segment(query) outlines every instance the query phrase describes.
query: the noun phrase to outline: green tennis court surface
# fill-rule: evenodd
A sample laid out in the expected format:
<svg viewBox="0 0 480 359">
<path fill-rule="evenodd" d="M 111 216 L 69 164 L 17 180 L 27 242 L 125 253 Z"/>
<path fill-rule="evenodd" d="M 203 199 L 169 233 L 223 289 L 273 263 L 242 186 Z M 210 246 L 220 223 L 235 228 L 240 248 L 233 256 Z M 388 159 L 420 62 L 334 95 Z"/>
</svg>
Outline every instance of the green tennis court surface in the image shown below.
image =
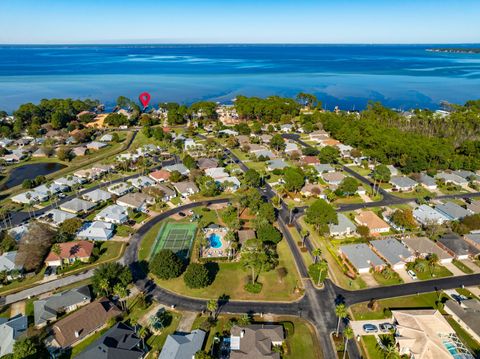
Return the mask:
<svg viewBox="0 0 480 359">
<path fill-rule="evenodd" d="M 194 240 L 197 227 L 196 223 L 184 223 L 166 222 L 159 230 L 152 252 L 152 256 L 159 252 L 161 249 L 170 249 L 180 257 L 186 259 L 189 257 L 190 251 Z"/>
</svg>

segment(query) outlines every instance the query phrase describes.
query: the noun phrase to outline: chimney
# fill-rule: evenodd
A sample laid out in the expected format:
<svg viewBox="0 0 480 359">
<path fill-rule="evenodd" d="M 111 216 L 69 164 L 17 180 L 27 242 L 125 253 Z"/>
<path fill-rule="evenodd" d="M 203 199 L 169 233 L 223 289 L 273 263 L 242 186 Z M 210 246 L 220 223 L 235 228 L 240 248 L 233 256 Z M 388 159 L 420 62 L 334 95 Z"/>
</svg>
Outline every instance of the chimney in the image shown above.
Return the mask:
<svg viewBox="0 0 480 359">
<path fill-rule="evenodd" d="M 79 331 L 75 331 L 74 333 L 76 338 L 79 338 L 80 334 Z"/>
</svg>

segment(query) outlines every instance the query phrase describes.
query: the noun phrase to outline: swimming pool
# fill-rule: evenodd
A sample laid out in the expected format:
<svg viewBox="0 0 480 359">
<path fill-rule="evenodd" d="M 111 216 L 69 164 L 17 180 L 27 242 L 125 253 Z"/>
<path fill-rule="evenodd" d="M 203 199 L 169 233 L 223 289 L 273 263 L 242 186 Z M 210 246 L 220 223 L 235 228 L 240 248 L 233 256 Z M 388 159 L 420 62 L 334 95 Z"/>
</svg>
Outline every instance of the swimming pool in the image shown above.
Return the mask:
<svg viewBox="0 0 480 359">
<path fill-rule="evenodd" d="M 216 249 L 222 247 L 222 242 L 221 238 L 218 234 L 214 233 L 212 233 L 209 237 L 209 242 L 211 247 Z"/>
</svg>

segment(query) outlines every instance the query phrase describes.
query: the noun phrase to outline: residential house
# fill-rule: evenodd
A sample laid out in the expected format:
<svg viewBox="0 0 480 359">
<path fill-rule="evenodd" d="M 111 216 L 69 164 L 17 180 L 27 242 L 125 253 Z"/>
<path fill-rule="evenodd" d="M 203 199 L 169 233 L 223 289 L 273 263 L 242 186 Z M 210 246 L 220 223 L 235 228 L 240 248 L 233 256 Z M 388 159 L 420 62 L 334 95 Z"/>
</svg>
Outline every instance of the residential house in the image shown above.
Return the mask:
<svg viewBox="0 0 480 359">
<path fill-rule="evenodd" d="M 294 152 L 300 153 L 298 146 L 295 142 L 289 141 L 288 141 L 284 144 L 286 145 L 284 151 L 286 154 L 290 154 Z"/>
<path fill-rule="evenodd" d="M 190 172 L 187 167 L 180 163 L 181 164 L 176 164 L 168 166 L 163 167 L 163 169 L 171 173 L 172 172 L 177 171 L 181 174 L 185 176 L 187 176 Z"/>
<path fill-rule="evenodd" d="M 98 203 L 110 200 L 112 196 L 109 192 L 100 189 L 96 189 L 82 195 L 82 198 L 86 200 L 94 203 Z"/>
<path fill-rule="evenodd" d="M 291 124 L 283 124 L 281 125 L 280 126 L 280 130 L 283 132 L 287 133 L 292 131 L 293 129 L 293 125 Z"/>
<path fill-rule="evenodd" d="M 463 178 L 469 182 L 478 182 L 480 178 L 480 176 L 475 173 L 471 171 L 461 170 L 457 170 L 452 173 Z"/>
<path fill-rule="evenodd" d="M 57 185 L 67 187 L 71 189 L 86 182 L 87 181 L 83 178 L 78 177 L 74 176 L 68 176 L 66 177 L 61 177 L 57 179 L 53 180 L 53 183 Z"/>
<path fill-rule="evenodd" d="M 309 134 L 309 139 L 312 141 L 318 142 L 319 143 L 324 140 L 329 138 L 329 136 L 327 132 L 323 130 L 318 130 Z"/>
<path fill-rule="evenodd" d="M 128 211 L 126 207 L 116 204 L 105 207 L 95 216 L 95 221 L 103 221 L 116 224 L 122 224 L 128 221 Z"/>
<path fill-rule="evenodd" d="M 170 334 L 167 338 L 158 359 L 187 359 L 194 358 L 196 353 L 202 349 L 206 334 L 203 330 L 199 329 L 195 329 L 190 333 L 182 333 Z"/>
<path fill-rule="evenodd" d="M 219 136 L 220 135 L 233 136 L 238 136 L 239 134 L 238 132 L 230 129 L 225 129 L 218 131 Z"/>
<path fill-rule="evenodd" d="M 97 141 L 93 141 L 87 144 L 86 145 L 87 149 L 92 150 L 99 150 L 107 146 L 107 144 L 102 142 Z"/>
<path fill-rule="evenodd" d="M 456 349 L 455 341 L 460 342 L 456 336 L 455 332 L 440 312 L 440 311 L 432 309 L 415 309 L 413 310 L 393 310 L 392 315 L 396 325 L 396 334 L 395 338 L 400 354 L 417 359 L 452 359 L 453 356 L 450 350 Z M 462 356 L 462 358 L 473 358 L 470 356 Z M 461 353 L 458 349 L 455 352 Z"/>
<path fill-rule="evenodd" d="M 474 258 L 480 254 L 480 250 L 470 244 L 457 235 L 453 234 L 449 234 L 442 237 L 438 240 L 437 244 L 448 253 L 456 259 L 460 260 L 464 260 L 470 258 L 468 257 Z"/>
<path fill-rule="evenodd" d="M 450 220 L 458 220 L 472 214 L 471 212 L 464 208 L 453 202 L 446 202 L 446 203 L 435 206 L 435 210 L 441 213 L 445 216 Z"/>
<path fill-rule="evenodd" d="M 232 192 L 236 191 L 240 188 L 241 184 L 237 177 L 233 176 L 228 176 L 230 177 L 223 177 L 215 180 L 215 182 L 221 186 L 224 190 L 228 190 Z"/>
<path fill-rule="evenodd" d="M 271 140 L 272 136 L 273 135 L 263 134 L 259 136 L 260 139 L 262 143 L 269 144 Z"/>
<path fill-rule="evenodd" d="M 72 149 L 73 154 L 77 157 L 81 157 L 86 155 L 87 149 L 85 146 L 79 146 Z"/>
<path fill-rule="evenodd" d="M 269 159 L 275 159 L 277 156 L 271 151 L 267 149 L 253 150 L 251 149 L 249 152 L 253 155 L 258 158 L 263 157 Z"/>
<path fill-rule="evenodd" d="M 58 193 L 67 191 L 68 187 L 64 185 L 60 185 L 53 183 L 46 183 L 48 184 L 43 184 L 38 186 L 34 188 L 33 189 L 34 192 L 43 194 L 49 197 Z"/>
<path fill-rule="evenodd" d="M 20 275 L 20 271 L 22 270 L 22 265 L 16 264 L 16 261 L 17 251 L 11 251 L 7 252 L 3 252 L 0 256 L 0 272 L 5 272 L 7 275 L 7 280 L 11 280 L 15 278 Z M 18 272 L 16 273 L 14 275 L 14 272 Z"/>
<path fill-rule="evenodd" d="M 382 233 L 386 233 L 390 231 L 390 226 L 373 212 L 371 211 L 362 211 L 355 217 L 355 221 L 360 225 L 368 227 L 371 235 L 378 235 Z"/>
<path fill-rule="evenodd" d="M 214 158 L 198 158 L 197 161 L 198 168 L 201 170 L 205 170 L 210 168 L 214 168 L 218 166 L 218 160 Z"/>
<path fill-rule="evenodd" d="M 282 159 L 272 159 L 274 160 L 267 161 L 267 169 L 268 171 L 272 171 L 277 170 L 277 169 L 282 170 L 287 167 L 288 167 L 288 164 Z"/>
<path fill-rule="evenodd" d="M 164 169 L 159 169 L 161 170 L 157 170 L 150 173 L 149 176 L 151 178 L 157 182 L 161 182 L 168 181 L 170 177 L 171 173 L 168 171 Z"/>
<path fill-rule="evenodd" d="M 441 248 L 433 241 L 426 237 L 408 237 L 402 239 L 402 242 L 414 253 L 416 257 L 421 258 L 427 258 L 434 253 L 438 258 L 441 264 L 449 263 L 454 259 L 451 255 Z"/>
<path fill-rule="evenodd" d="M 463 239 L 472 246 L 480 250 L 480 233 L 472 233 L 464 235 Z"/>
<path fill-rule="evenodd" d="M 54 208 L 46 212 L 40 217 L 39 216 L 39 221 L 49 224 L 54 227 L 57 227 L 61 225 L 64 221 L 68 219 L 75 218 L 77 214 L 75 214 Z"/>
<path fill-rule="evenodd" d="M 34 158 L 44 158 L 49 156 L 49 155 L 48 151 L 46 147 L 40 147 L 34 151 L 31 156 Z"/>
<path fill-rule="evenodd" d="M 71 200 L 61 204 L 60 207 L 61 210 L 75 214 L 81 213 L 84 212 L 88 212 L 97 206 L 95 205 L 97 204 L 77 198 L 74 198 Z"/>
<path fill-rule="evenodd" d="M 364 273 L 368 273 L 371 269 L 375 271 L 380 271 L 387 266 L 372 250 L 367 244 L 363 243 L 358 243 L 356 244 L 344 245 L 339 247 L 340 256 L 349 263 L 353 267 L 355 271 L 361 274 Z"/>
<path fill-rule="evenodd" d="M 107 187 L 107 191 L 117 196 L 121 196 L 124 195 L 129 192 L 133 189 L 133 187 L 124 182 L 120 182 L 120 183 L 113 184 Z"/>
<path fill-rule="evenodd" d="M 426 174 L 423 173 L 419 175 L 418 180 L 420 184 L 424 187 L 429 190 L 436 190 L 438 187 L 435 178 L 432 177 Z"/>
<path fill-rule="evenodd" d="M 404 176 L 392 176 L 390 180 L 390 182 L 395 190 L 404 191 L 409 191 L 413 190 L 418 183 L 412 179 L 408 177 Z"/>
<path fill-rule="evenodd" d="M 217 167 L 213 168 L 210 168 L 205 170 L 205 175 L 211 177 L 216 180 L 219 179 L 227 177 L 229 177 L 229 174 L 226 172 L 224 167 Z"/>
<path fill-rule="evenodd" d="M 117 199 L 116 203 L 121 206 L 132 209 L 136 211 L 142 211 L 146 210 L 147 205 L 151 205 L 155 203 L 153 196 L 138 192 L 134 193 L 129 193 Z"/>
<path fill-rule="evenodd" d="M 301 160 L 304 165 L 316 165 L 320 164 L 320 161 L 318 157 L 314 156 L 303 156 Z"/>
<path fill-rule="evenodd" d="M 449 220 L 447 216 L 433 208 L 425 204 L 424 204 L 413 210 L 413 217 L 421 224 L 425 226 L 433 224 L 441 224 Z"/>
<path fill-rule="evenodd" d="M 81 239 L 95 241 L 106 241 L 110 239 L 114 235 L 114 231 L 115 227 L 113 223 L 111 223 L 100 221 L 95 221 L 91 222 L 85 222 L 78 232 L 77 237 Z"/>
<path fill-rule="evenodd" d="M 0 357 L 3 357 L 9 354 L 12 354 L 15 342 L 25 335 L 27 331 L 28 325 L 28 317 L 24 315 L 19 314 L 11 318 L 0 318 Z"/>
<path fill-rule="evenodd" d="M 47 195 L 42 193 L 38 193 L 34 191 L 27 191 L 14 196 L 10 197 L 10 200 L 15 203 L 27 204 L 31 204 L 45 201 L 50 197 Z"/>
<path fill-rule="evenodd" d="M 339 213 L 337 217 L 338 219 L 338 223 L 336 224 L 329 224 L 329 229 L 331 237 L 332 236 L 348 236 L 352 234 L 356 231 L 356 227 L 354 223 L 347 217 L 343 214 Z"/>
<path fill-rule="evenodd" d="M 472 201 L 466 205 L 467 208 L 471 213 L 476 214 L 480 213 L 480 202 L 479 200 L 475 200 L 473 201 Z"/>
<path fill-rule="evenodd" d="M 199 190 L 195 183 L 191 181 L 185 181 L 181 182 L 175 183 L 173 185 L 176 190 L 180 195 L 181 197 L 186 198 L 190 196 L 199 192 Z"/>
<path fill-rule="evenodd" d="M 40 299 L 33 302 L 34 312 L 34 324 L 36 328 L 41 328 L 57 320 L 58 317 L 62 315 L 73 311 L 91 302 L 92 297 L 89 286 L 83 286 L 55 294 L 54 294 L 44 299 Z"/>
<path fill-rule="evenodd" d="M 113 139 L 113 135 L 111 134 L 104 134 L 100 139 L 101 142 L 111 142 Z"/>
<path fill-rule="evenodd" d="M 314 167 L 319 174 L 327 173 L 331 173 L 335 172 L 335 168 L 329 164 L 315 164 Z"/>
<path fill-rule="evenodd" d="M 152 187 L 156 188 L 163 192 L 162 201 L 167 202 L 171 200 L 177 196 L 176 191 L 168 186 L 160 183 Z"/>
<path fill-rule="evenodd" d="M 120 322 L 110 329 L 97 340 L 90 345 L 75 358 L 80 359 L 92 359 L 105 358 L 128 359 L 140 359 L 144 357 L 147 351 L 143 341 L 137 334 L 137 330 L 121 322 Z"/>
<path fill-rule="evenodd" d="M 46 266 L 59 266 L 64 263 L 69 264 L 76 262 L 74 261 L 89 262 L 92 252 L 94 246 L 92 242 L 87 241 L 83 240 L 78 241 L 74 241 L 62 243 L 58 243 L 59 253 L 54 253 L 52 249 L 45 260 Z"/>
<path fill-rule="evenodd" d="M 376 240 L 370 241 L 370 245 L 372 246 L 374 251 L 383 259 L 394 269 L 403 269 L 407 262 L 411 262 L 415 260 L 414 254 L 405 246 L 394 238 L 385 238 L 387 239 Z"/>
<path fill-rule="evenodd" d="M 139 177 L 129 180 L 128 182 L 132 184 L 135 188 L 140 189 L 144 188 L 145 187 L 151 186 L 155 184 L 155 181 L 152 179 L 146 176 L 139 176 Z"/>
<path fill-rule="evenodd" d="M 259 359 L 263 358 L 280 359 L 281 357 L 278 351 L 274 350 L 274 346 L 281 346 L 285 339 L 284 331 L 282 325 L 258 324 L 254 324 L 246 326 L 240 326 L 234 325 L 231 330 L 230 343 L 230 359 Z"/>
<path fill-rule="evenodd" d="M 56 345 L 60 348 L 65 349 L 69 348 L 86 337 L 104 327 L 109 320 L 121 314 L 121 310 L 112 302 L 106 298 L 101 298 L 81 308 L 77 311 L 66 317 L 60 320 L 53 325 L 53 339 L 52 344 Z"/>
<path fill-rule="evenodd" d="M 478 342 L 480 342 L 480 301 L 476 299 L 469 299 L 458 302 L 455 300 L 449 300 L 445 303 L 444 308 L 445 312 L 449 314 L 468 334 Z"/>
<path fill-rule="evenodd" d="M 440 172 L 434 177 L 437 179 L 443 180 L 446 184 L 452 184 L 465 187 L 468 186 L 468 180 L 453 173 L 444 172 Z"/>
<path fill-rule="evenodd" d="M 343 173 L 339 172 L 328 172 L 326 173 L 322 173 L 321 176 L 326 183 L 332 186 L 338 186 L 342 182 L 345 177 L 345 175 Z"/>
<path fill-rule="evenodd" d="M 306 197 L 310 197 L 314 196 L 325 199 L 326 197 L 324 193 L 323 195 L 323 187 L 317 184 L 306 183 L 302 188 L 300 191 L 301 195 L 305 196 Z"/>
</svg>

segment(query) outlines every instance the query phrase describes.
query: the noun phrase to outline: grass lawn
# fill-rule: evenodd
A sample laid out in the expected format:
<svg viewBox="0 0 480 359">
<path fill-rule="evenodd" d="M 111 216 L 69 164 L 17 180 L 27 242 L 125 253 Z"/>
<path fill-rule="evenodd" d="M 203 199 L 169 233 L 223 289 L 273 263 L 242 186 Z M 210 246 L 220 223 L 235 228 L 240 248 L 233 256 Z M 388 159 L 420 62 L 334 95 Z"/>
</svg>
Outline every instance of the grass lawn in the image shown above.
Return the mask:
<svg viewBox="0 0 480 359">
<path fill-rule="evenodd" d="M 127 237 L 135 231 L 133 228 L 127 225 L 119 225 L 121 226 L 117 226 L 115 234 L 121 237 Z"/>
<path fill-rule="evenodd" d="M 365 168 L 358 166 L 348 166 L 348 168 L 356 172 L 362 176 L 367 177 L 372 171 L 372 170 L 367 168 L 366 170 Z"/>
<path fill-rule="evenodd" d="M 255 162 L 251 161 L 246 163 L 247 167 L 252 168 L 250 169 L 254 169 L 257 171 L 266 171 L 267 165 L 267 163 L 262 161 Z"/>
<path fill-rule="evenodd" d="M 295 264 L 285 239 L 278 244 L 277 249 L 279 257 L 279 264 L 277 268 L 286 267 L 288 274 L 282 281 L 279 280 L 276 269 L 269 272 L 261 272 L 258 281 L 263 284 L 263 290 L 258 294 L 247 293 L 243 288 L 245 283 L 246 278 L 249 273 L 243 269 L 241 263 L 237 262 L 223 262 L 218 263 L 219 269 L 214 281 L 209 287 L 198 289 L 191 289 L 186 286 L 183 280 L 183 276 L 170 280 L 165 280 L 155 279 L 158 285 L 168 290 L 188 296 L 207 299 L 216 298 L 222 295 L 227 295 L 234 300 L 255 300 L 278 301 L 290 301 L 298 298 L 301 294 L 295 292 L 296 287 L 301 285 L 301 281 L 295 266 Z"/>
<path fill-rule="evenodd" d="M 385 278 L 382 274 L 378 272 L 374 272 L 373 275 L 374 279 L 381 285 L 386 286 L 400 284 L 404 283 L 403 282 L 403 281 L 397 273 L 392 273 L 392 277 L 390 278 Z"/>
<path fill-rule="evenodd" d="M 438 293 L 432 292 L 430 293 L 401 297 L 391 298 L 377 301 L 377 307 L 375 311 L 368 308 L 368 302 L 354 304 L 349 308 L 352 314 L 353 320 L 370 320 L 381 319 L 391 317 L 390 309 L 399 308 L 435 308 L 435 303 L 438 299 Z"/>
<path fill-rule="evenodd" d="M 367 359 L 386 359 L 384 353 L 377 345 L 377 340 L 375 336 L 373 335 L 368 335 L 366 336 L 362 336 L 361 339 L 361 344 L 362 344 L 361 348 L 362 350 L 365 354 Z"/>
<path fill-rule="evenodd" d="M 140 247 L 138 255 L 139 260 L 145 260 L 149 258 L 153 246 L 159 230 L 163 223 L 164 222 L 159 222 L 153 226 L 151 230 L 150 229 L 146 235 L 145 235 L 140 244 Z"/>
<path fill-rule="evenodd" d="M 237 148 L 235 149 L 231 149 L 231 152 L 235 155 L 242 161 L 248 160 L 248 158 L 247 154 L 241 151 L 241 150 Z"/>
<path fill-rule="evenodd" d="M 177 206 L 181 204 L 182 202 L 181 198 L 180 197 L 176 197 L 174 198 L 173 198 L 169 201 L 173 204 Z"/>
<path fill-rule="evenodd" d="M 432 193 L 422 186 L 418 186 L 420 187 L 416 187 L 413 191 L 405 192 L 391 192 L 391 194 L 397 197 L 404 198 L 413 198 L 411 199 L 419 198 L 419 199 L 427 197 L 427 196 L 431 198 L 435 197 L 435 193 Z"/>
<path fill-rule="evenodd" d="M 314 245 L 322 250 L 322 257 L 327 260 L 329 268 L 329 278 L 333 280 L 337 285 L 352 290 L 367 288 L 367 285 L 359 275 L 354 279 L 347 276 L 343 270 L 343 264 L 337 254 L 338 252 L 336 247 L 333 242 L 328 239 L 317 234 L 313 227 L 304 222 L 304 217 L 302 217 L 298 220 L 302 227 L 307 229 L 310 233 L 310 239 Z"/>
<path fill-rule="evenodd" d="M 439 278 L 451 276 L 453 275 L 448 269 L 443 266 L 436 264 L 432 273 L 429 266 L 424 272 L 415 271 L 417 278 L 421 280 L 425 280 Z"/>
<path fill-rule="evenodd" d="M 172 317 L 172 321 L 169 326 L 163 329 L 159 335 L 153 335 L 148 338 L 146 342 L 149 347 L 151 347 L 151 351 L 149 353 L 146 358 L 151 358 L 149 359 L 157 358 L 159 353 L 165 342 L 168 335 L 173 334 L 177 328 L 180 322 L 182 315 L 177 312 L 170 311 Z"/>
<path fill-rule="evenodd" d="M 29 277 L 22 280 L 16 280 L 8 284 L 1 287 L 0 290 L 0 294 L 5 295 L 3 294 L 11 293 L 23 290 L 33 286 L 39 281 L 43 279 L 45 268 L 42 268 L 42 269 L 39 273 Z"/>
<path fill-rule="evenodd" d="M 360 196 L 356 195 L 355 196 L 351 196 L 342 198 L 337 198 L 334 202 L 333 200 L 333 204 L 349 204 L 364 203 L 363 199 Z"/>
<path fill-rule="evenodd" d="M 129 219 L 133 220 L 137 223 L 140 223 L 149 217 L 146 213 L 140 212 L 135 212 Z"/>
<path fill-rule="evenodd" d="M 455 259 L 452 262 L 453 264 L 463 272 L 467 274 L 473 274 L 474 272 L 473 270 L 460 261 Z"/>
<path fill-rule="evenodd" d="M 302 241 L 300 233 L 293 227 L 289 227 L 287 226 L 288 229 L 294 239 L 297 246 L 298 246 L 304 262 L 307 267 L 307 269 L 309 265 L 313 264 L 313 259 L 308 250 L 302 250 L 301 246 L 297 245 L 299 244 L 297 243 Z"/>
</svg>

